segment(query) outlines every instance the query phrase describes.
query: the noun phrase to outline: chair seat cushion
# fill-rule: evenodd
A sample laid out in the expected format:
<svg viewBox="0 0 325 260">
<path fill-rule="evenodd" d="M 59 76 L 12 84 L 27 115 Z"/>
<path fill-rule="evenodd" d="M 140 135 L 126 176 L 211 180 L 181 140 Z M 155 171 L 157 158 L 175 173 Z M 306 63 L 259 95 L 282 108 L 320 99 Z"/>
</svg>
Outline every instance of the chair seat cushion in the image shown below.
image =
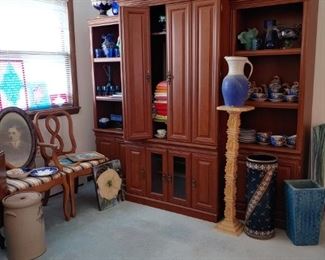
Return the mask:
<svg viewBox="0 0 325 260">
<path fill-rule="evenodd" d="M 42 184 L 50 182 L 50 181 L 61 177 L 66 175 L 67 174 L 63 172 L 59 172 L 50 176 L 44 177 L 29 177 L 22 179 L 15 179 L 7 178 L 7 184 L 9 192 L 12 193 L 34 187 L 42 185 Z"/>
<path fill-rule="evenodd" d="M 109 160 L 106 158 L 102 159 L 94 160 L 81 162 L 78 164 L 71 165 L 69 166 L 67 165 L 63 167 L 63 172 L 64 172 L 68 174 L 72 174 L 70 173 L 81 171 L 86 169 L 93 168 L 93 167 L 105 162 Z"/>
</svg>

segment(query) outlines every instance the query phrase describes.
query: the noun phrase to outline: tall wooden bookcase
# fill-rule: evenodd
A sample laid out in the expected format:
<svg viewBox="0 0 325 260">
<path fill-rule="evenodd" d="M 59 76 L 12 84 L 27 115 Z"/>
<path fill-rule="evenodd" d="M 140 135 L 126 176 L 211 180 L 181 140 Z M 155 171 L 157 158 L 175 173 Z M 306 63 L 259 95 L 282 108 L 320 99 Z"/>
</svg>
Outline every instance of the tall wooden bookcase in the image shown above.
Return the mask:
<svg viewBox="0 0 325 260">
<path fill-rule="evenodd" d="M 246 172 L 245 159 L 248 154 L 259 152 L 265 152 L 277 155 L 279 159 L 278 190 L 277 200 L 279 205 L 276 212 L 280 225 L 283 215 L 281 186 L 284 179 L 301 178 L 306 176 L 305 171 L 309 133 L 312 96 L 313 66 L 315 47 L 317 1 L 303 0 L 261 0 L 257 1 L 241 0 L 172 0 L 126 1 L 120 0 L 121 8 L 119 17 L 95 19 L 89 22 L 93 68 L 94 110 L 94 121 L 97 149 L 109 157 L 121 159 L 126 178 L 127 199 L 137 202 L 216 222 L 222 212 L 226 134 L 226 117 L 221 113 L 217 113 L 216 107 L 223 104 L 220 86 L 223 78 L 227 73 L 227 66 L 223 56 L 230 55 L 247 56 L 254 65 L 253 79 L 259 84 L 266 83 L 275 75 L 279 75 L 287 82 L 299 81 L 301 88 L 298 103 L 246 102 L 257 109 L 242 117 L 242 127 L 282 134 L 291 135 L 297 133 L 297 145 L 295 149 L 247 144 L 241 144 L 238 165 L 238 215 L 242 217 L 245 210 L 245 176 Z M 300 45 L 290 49 L 243 51 L 237 40 L 238 33 L 248 28 L 257 27 L 261 30 L 265 19 L 274 19 L 287 23 L 301 23 L 303 30 Z M 93 59 L 94 48 L 100 48 L 100 36 L 108 30 L 121 36 L 121 59 L 112 58 Z M 96 97 L 96 86 L 105 83 L 106 76 L 102 68 L 103 64 L 113 64 L 114 80 L 122 86 L 123 98 L 118 102 Z M 167 120 L 163 122 L 155 120 L 152 115 L 152 108 L 157 84 L 162 81 L 167 81 L 168 88 L 167 109 Z M 123 117 L 123 127 L 103 129 L 99 128 L 98 119 L 109 113 L 121 113 Z M 155 138 L 156 130 L 162 128 L 167 130 L 167 138 Z M 165 31 L 159 22 L 162 17 L 166 17 Z"/>
<path fill-rule="evenodd" d="M 241 144 L 238 165 L 238 184 L 237 202 L 239 215 L 243 218 L 246 206 L 245 199 L 245 190 L 246 156 L 253 153 L 270 153 L 277 156 L 279 164 L 276 182 L 277 189 L 276 210 L 275 215 L 278 225 L 284 226 L 283 189 L 283 180 L 288 179 L 306 178 L 308 169 L 307 164 L 308 160 L 312 101 L 316 33 L 317 13 L 317 1 L 294 1 L 290 0 L 264 1 L 257 1 L 233 0 L 231 4 L 231 36 L 230 43 L 232 56 L 247 56 L 254 66 L 254 70 L 251 80 L 256 82 L 258 86 L 270 82 L 273 76 L 278 75 L 283 81 L 291 84 L 295 81 L 300 82 L 298 103 L 283 102 L 257 101 L 247 101 L 247 105 L 255 106 L 255 110 L 242 116 L 242 128 L 254 129 L 258 131 L 288 136 L 297 134 L 296 144 L 295 148 L 266 146 L 257 144 Z M 276 20 L 278 24 L 289 26 L 302 25 L 302 31 L 299 39 L 292 48 L 259 49 L 255 51 L 243 49 L 236 36 L 241 32 L 254 27 L 263 32 L 264 20 L 268 19 Z"/>
</svg>

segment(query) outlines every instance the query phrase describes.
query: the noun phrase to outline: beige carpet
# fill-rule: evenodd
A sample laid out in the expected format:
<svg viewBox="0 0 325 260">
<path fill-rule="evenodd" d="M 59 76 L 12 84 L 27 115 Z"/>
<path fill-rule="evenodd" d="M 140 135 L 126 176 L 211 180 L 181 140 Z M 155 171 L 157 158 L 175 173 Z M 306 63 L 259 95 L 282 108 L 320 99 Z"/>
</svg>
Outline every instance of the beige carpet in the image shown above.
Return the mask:
<svg viewBox="0 0 325 260">
<path fill-rule="evenodd" d="M 52 259 L 77 260 L 99 259 L 118 260 L 145 260 L 149 259 L 166 260 L 190 260 L 194 259 L 203 260 L 236 259 L 245 260 L 264 259 L 325 260 L 325 223 L 322 224 L 321 239 L 319 246 L 310 246 L 298 247 L 293 245 L 283 230 L 276 230 L 276 237 L 266 241 L 255 240 L 243 234 L 237 238 L 219 232 L 214 228 L 215 223 L 208 222 L 153 208 L 129 202 L 122 202 L 113 208 L 100 212 L 97 207 L 93 184 L 91 182 L 80 188 L 77 197 L 77 217 L 68 222 L 64 221 L 61 206 L 61 195 L 50 199 L 49 204 L 45 209 L 47 246 L 47 252 L 38 259 L 48 260 Z M 0 259 L 6 259 L 5 251 L 0 251 Z"/>
</svg>

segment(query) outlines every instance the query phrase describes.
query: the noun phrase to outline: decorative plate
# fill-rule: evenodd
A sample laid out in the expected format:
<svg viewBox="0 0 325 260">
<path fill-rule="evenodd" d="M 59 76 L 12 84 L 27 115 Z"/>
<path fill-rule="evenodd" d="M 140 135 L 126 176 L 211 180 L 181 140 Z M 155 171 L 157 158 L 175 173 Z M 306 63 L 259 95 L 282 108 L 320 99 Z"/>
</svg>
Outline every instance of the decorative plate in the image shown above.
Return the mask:
<svg viewBox="0 0 325 260">
<path fill-rule="evenodd" d="M 58 172 L 58 168 L 56 167 L 43 167 L 34 169 L 30 172 L 30 176 L 35 177 L 43 177 L 52 175 Z"/>
</svg>

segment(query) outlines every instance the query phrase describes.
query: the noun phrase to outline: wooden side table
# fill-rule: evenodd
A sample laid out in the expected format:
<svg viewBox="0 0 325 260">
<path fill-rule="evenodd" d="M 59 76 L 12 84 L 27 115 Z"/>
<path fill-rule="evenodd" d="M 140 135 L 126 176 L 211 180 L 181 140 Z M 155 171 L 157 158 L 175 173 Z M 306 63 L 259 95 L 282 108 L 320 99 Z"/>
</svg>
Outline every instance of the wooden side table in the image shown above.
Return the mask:
<svg viewBox="0 0 325 260">
<path fill-rule="evenodd" d="M 216 110 L 225 111 L 229 114 L 227 125 L 227 134 L 226 155 L 225 178 L 225 186 L 224 195 L 225 204 L 224 219 L 216 224 L 216 229 L 217 229 L 223 232 L 235 235 L 241 234 L 243 227 L 242 223 L 240 223 L 236 217 L 236 195 L 237 187 L 236 189 L 237 167 L 237 161 L 239 145 L 238 140 L 240 129 L 240 115 L 242 112 L 246 112 L 256 109 L 251 106 L 237 107 L 223 106 L 219 106 Z"/>
</svg>

